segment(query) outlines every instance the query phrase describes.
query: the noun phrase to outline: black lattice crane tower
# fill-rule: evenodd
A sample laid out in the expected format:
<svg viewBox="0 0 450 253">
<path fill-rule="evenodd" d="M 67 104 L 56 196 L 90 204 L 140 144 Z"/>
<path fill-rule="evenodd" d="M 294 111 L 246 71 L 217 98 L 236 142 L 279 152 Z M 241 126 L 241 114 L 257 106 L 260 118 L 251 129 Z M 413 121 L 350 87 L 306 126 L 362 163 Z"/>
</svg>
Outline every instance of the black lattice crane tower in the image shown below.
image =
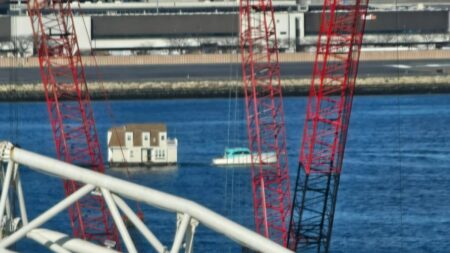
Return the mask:
<svg viewBox="0 0 450 253">
<path fill-rule="evenodd" d="M 351 111 L 360 53 L 365 26 L 365 21 L 368 5 L 368 0 L 325 0 L 323 7 L 314 68 L 307 105 L 307 109 L 299 160 L 298 172 L 294 192 L 293 207 L 291 217 L 289 243 L 290 247 L 298 252 L 328 252 L 330 243 L 337 196 Z"/>
</svg>

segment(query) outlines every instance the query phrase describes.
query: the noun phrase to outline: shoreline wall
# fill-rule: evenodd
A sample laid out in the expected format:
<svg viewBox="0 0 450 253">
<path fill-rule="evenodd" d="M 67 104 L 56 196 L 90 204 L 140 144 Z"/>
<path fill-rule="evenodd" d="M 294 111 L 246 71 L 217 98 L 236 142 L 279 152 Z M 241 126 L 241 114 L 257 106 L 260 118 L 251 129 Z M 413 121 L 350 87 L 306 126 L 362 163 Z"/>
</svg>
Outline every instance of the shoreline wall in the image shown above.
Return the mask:
<svg viewBox="0 0 450 253">
<path fill-rule="evenodd" d="M 237 89 L 241 97 L 243 93 L 241 81 L 234 80 L 188 80 L 190 81 L 152 82 L 117 82 L 89 83 L 89 89 L 92 100 L 117 99 L 152 99 L 185 98 L 199 98 L 228 97 L 230 93 Z M 388 77 L 374 77 L 358 78 L 356 84 L 356 94 L 361 95 L 384 94 L 416 94 L 439 93 L 450 93 L 450 75 L 435 75 L 433 76 L 410 76 Z M 0 86 L 0 101 L 45 101 L 43 85 L 39 83 L 33 84 L 22 84 L 10 85 L 6 84 Z M 283 96 L 303 96 L 308 95 L 310 83 L 310 79 L 306 78 L 300 79 L 282 79 Z"/>
<path fill-rule="evenodd" d="M 166 98 L 192 98 L 229 97 L 230 88 L 233 84 L 238 86 L 239 95 L 243 95 L 241 80 L 191 80 L 169 81 L 120 82 L 89 83 L 89 88 L 92 99 L 105 99 L 105 92 L 109 99 L 143 99 Z M 450 93 L 450 75 L 445 73 L 437 73 L 432 76 L 410 76 L 362 77 L 357 79 L 356 90 L 356 95 L 377 94 L 399 94 Z M 240 54 L 191 54 L 189 55 L 154 55 L 132 56 L 97 56 L 95 60 L 99 66 L 155 65 L 200 64 L 221 64 L 240 63 Z M 450 59 L 450 50 L 425 50 L 421 51 L 400 51 L 362 52 L 360 61 L 388 61 L 419 60 L 430 59 L 439 60 Z M 0 101 L 41 101 L 45 100 L 43 87 L 41 83 L 29 84 L 6 84 L 0 85 Z M 309 90 L 310 78 L 282 79 L 284 96 L 292 96 L 307 95 Z M 25 68 L 38 67 L 38 58 L 0 58 L 0 68 Z M 280 62 L 314 62 L 315 53 L 280 53 Z M 95 62 L 93 57 L 85 56 L 83 60 L 86 66 L 94 66 Z"/>
<path fill-rule="evenodd" d="M 195 64 L 227 64 L 234 63 L 239 64 L 241 60 L 240 54 L 187 54 L 183 55 L 158 55 L 114 56 L 96 56 L 95 59 L 90 56 L 83 56 L 83 61 L 86 66 L 97 66 L 144 65 L 172 65 Z M 375 51 L 361 52 L 360 61 L 393 61 L 414 60 L 433 59 L 437 60 L 442 59 L 450 59 L 450 50 L 410 50 L 406 51 Z M 39 63 L 36 57 L 28 58 L 0 58 L 0 68 L 10 68 L 15 67 L 24 68 L 39 67 Z M 314 62 L 315 52 L 309 52 L 307 53 L 279 53 L 279 60 L 281 63 L 296 62 Z"/>
</svg>

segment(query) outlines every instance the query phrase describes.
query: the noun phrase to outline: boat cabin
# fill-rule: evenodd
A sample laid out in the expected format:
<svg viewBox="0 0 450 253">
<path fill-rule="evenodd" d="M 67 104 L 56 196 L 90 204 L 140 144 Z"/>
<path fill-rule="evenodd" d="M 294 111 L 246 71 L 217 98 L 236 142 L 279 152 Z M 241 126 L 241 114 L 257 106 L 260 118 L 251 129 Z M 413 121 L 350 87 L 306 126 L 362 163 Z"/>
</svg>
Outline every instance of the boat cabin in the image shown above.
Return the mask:
<svg viewBox="0 0 450 253">
<path fill-rule="evenodd" d="M 242 165 L 246 166 L 255 163 L 255 164 L 260 162 L 268 164 L 277 162 L 276 154 L 272 152 L 261 153 L 261 155 L 255 154 L 252 155 L 249 148 L 237 147 L 235 148 L 225 148 L 225 152 L 223 157 L 215 158 L 213 159 L 212 163 L 219 166 L 238 165 Z"/>
<path fill-rule="evenodd" d="M 109 129 L 107 137 L 108 149 L 108 161 L 111 166 L 122 166 L 133 165 L 140 166 L 177 164 L 177 139 L 171 139 L 167 137 L 167 129 L 165 124 L 156 123 L 158 124 L 130 124 Z"/>
<path fill-rule="evenodd" d="M 247 148 L 226 148 L 225 151 L 225 157 L 229 158 L 240 155 L 250 155 L 250 150 Z"/>
</svg>

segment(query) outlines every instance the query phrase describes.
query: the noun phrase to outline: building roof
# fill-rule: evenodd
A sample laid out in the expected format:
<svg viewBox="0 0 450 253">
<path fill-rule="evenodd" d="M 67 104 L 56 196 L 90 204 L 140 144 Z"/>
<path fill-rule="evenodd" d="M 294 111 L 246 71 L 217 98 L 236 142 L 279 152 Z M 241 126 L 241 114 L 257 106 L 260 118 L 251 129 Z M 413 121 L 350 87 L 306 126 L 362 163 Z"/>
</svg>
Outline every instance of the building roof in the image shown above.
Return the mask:
<svg viewBox="0 0 450 253">
<path fill-rule="evenodd" d="M 133 132 L 133 146 L 142 146 L 142 132 L 150 132 L 150 139 L 151 137 L 150 144 L 152 146 L 159 146 L 159 132 L 167 132 L 166 124 L 161 123 L 154 123 L 150 124 L 130 124 L 109 129 L 111 133 L 111 139 L 109 140 L 108 147 L 119 146 L 125 146 L 125 132 Z"/>
</svg>

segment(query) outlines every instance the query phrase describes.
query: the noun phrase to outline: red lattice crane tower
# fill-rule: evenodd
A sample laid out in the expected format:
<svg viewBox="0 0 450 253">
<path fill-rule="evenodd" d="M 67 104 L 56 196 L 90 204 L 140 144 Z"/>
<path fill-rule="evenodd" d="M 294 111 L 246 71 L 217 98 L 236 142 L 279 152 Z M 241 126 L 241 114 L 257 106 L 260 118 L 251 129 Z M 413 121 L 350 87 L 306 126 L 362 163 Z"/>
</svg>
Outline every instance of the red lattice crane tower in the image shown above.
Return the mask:
<svg viewBox="0 0 450 253">
<path fill-rule="evenodd" d="M 289 246 L 299 252 L 328 252 L 330 241 L 340 177 L 351 111 L 360 53 L 365 26 L 365 19 L 369 0 L 325 0 L 323 7 L 314 68 L 307 108 L 304 130 L 300 154 L 298 171 L 294 193 L 293 207 L 291 216 L 292 224 Z"/>
<path fill-rule="evenodd" d="M 45 91 L 45 95 L 58 159 L 68 162 L 89 167 L 95 171 L 104 173 L 104 166 L 88 90 L 86 82 L 85 72 L 78 44 L 73 14 L 69 1 L 61 0 L 29 0 L 28 5 L 28 12 L 32 25 L 35 43 L 39 59 L 41 76 Z M 107 240 L 114 241 L 119 244 L 117 231 L 111 221 L 110 215 L 101 196 L 93 193 L 75 203 L 69 208 L 70 222 L 75 237 L 84 239 L 102 244 Z M 66 196 L 71 194 L 81 187 L 74 181 L 64 181 L 64 187 Z"/>
<path fill-rule="evenodd" d="M 287 219 L 289 218 L 291 202 L 287 158 L 284 119 L 280 78 L 280 70 L 278 60 L 278 49 L 274 13 L 271 0 L 240 0 L 240 43 L 242 62 L 242 72 L 244 87 L 249 145 L 252 156 L 252 185 L 254 204 L 254 210 L 256 231 L 268 238 L 283 245 L 287 244 Z M 277 161 L 273 163 L 267 162 L 274 157 Z"/>
</svg>

